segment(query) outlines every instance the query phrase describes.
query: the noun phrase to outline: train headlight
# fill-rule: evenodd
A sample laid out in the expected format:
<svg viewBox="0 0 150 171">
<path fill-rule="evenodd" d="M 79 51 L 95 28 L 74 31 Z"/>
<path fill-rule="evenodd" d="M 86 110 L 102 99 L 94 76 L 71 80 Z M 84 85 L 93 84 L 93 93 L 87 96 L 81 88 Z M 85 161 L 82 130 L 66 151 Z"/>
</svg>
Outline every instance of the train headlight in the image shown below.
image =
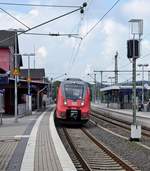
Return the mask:
<svg viewBox="0 0 150 171">
<path fill-rule="evenodd" d="M 81 104 L 81 106 L 84 106 L 84 101 L 82 101 Z"/>
<path fill-rule="evenodd" d="M 67 101 L 65 99 L 64 101 L 64 105 L 67 105 Z"/>
</svg>

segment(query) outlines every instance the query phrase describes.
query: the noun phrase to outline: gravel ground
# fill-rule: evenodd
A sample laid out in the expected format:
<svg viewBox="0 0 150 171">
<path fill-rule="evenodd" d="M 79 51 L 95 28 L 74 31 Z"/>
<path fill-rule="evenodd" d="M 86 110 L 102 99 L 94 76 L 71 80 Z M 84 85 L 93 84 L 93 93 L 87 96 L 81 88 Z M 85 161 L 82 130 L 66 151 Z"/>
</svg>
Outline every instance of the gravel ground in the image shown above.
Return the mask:
<svg viewBox="0 0 150 171">
<path fill-rule="evenodd" d="M 103 127 L 108 129 L 118 134 L 126 137 L 130 137 L 131 132 L 129 131 L 131 130 L 127 130 L 125 129 L 110 123 L 106 121 L 100 120 L 102 119 L 98 119 L 96 118 L 91 116 L 91 119 L 96 122 Z M 141 140 L 140 141 L 141 143 L 145 145 L 150 147 L 150 137 L 142 136 Z"/>
<path fill-rule="evenodd" d="M 119 155 L 123 159 L 128 161 L 139 169 L 143 171 L 150 171 L 150 150 L 148 150 L 140 146 L 134 142 L 131 142 L 127 140 L 125 140 L 105 131 L 97 127 L 89 122 L 88 122 L 85 127 L 95 136 L 96 136 L 98 140 L 102 142 L 107 146 L 114 152 Z"/>
<path fill-rule="evenodd" d="M 67 151 L 75 166 L 77 170 L 78 171 L 83 171 L 82 166 L 81 167 L 80 163 L 74 154 L 69 144 L 68 145 L 68 141 L 67 141 L 63 131 L 60 125 L 57 124 L 57 130 L 62 142 L 63 142 L 65 149 L 66 147 L 66 151 Z"/>
<path fill-rule="evenodd" d="M 91 120 L 97 123 L 101 126 L 108 129 L 109 130 L 110 130 L 118 134 L 126 137 L 130 137 L 130 132 L 127 130 L 123 128 L 117 126 L 106 121 L 104 121 L 100 119 L 94 118 L 96 117 L 91 116 Z"/>
</svg>

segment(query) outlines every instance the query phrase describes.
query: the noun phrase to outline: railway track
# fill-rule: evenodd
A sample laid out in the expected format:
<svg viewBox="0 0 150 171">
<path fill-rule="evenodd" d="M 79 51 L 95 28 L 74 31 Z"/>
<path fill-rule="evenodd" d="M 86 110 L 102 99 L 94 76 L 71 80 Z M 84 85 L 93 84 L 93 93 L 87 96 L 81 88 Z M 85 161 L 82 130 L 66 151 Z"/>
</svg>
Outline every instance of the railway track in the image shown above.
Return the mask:
<svg viewBox="0 0 150 171">
<path fill-rule="evenodd" d="M 104 144 L 99 141 L 86 129 L 85 128 L 79 129 L 63 128 L 63 130 L 67 140 L 75 155 L 78 160 L 83 168 L 84 171 L 90 171 L 107 170 L 112 171 L 116 170 L 119 171 L 125 170 L 130 171 L 137 170 L 137 168 L 132 166 L 128 162 L 121 159 L 104 145 Z M 76 163 L 74 163 L 75 165 L 76 167 Z M 78 163 L 77 163 L 78 165 L 80 164 Z"/>
<path fill-rule="evenodd" d="M 121 119 L 114 117 L 110 116 L 109 111 L 108 111 L 104 109 L 100 109 L 96 110 L 92 109 L 92 111 L 91 115 L 96 118 L 104 121 L 114 125 L 118 127 L 120 127 L 126 130 L 130 131 L 131 129 L 131 122 L 125 121 L 122 119 Z M 150 138 L 150 129 L 148 128 L 143 126 L 142 129 L 142 135 L 147 137 Z"/>
<path fill-rule="evenodd" d="M 57 128 L 57 130 L 62 141 L 65 147 L 73 162 L 76 167 L 77 171 L 84 171 L 84 169 L 82 165 L 81 164 L 81 163 L 74 152 L 72 146 L 71 148 L 71 144 L 69 143 L 64 131 L 62 128 Z"/>
</svg>

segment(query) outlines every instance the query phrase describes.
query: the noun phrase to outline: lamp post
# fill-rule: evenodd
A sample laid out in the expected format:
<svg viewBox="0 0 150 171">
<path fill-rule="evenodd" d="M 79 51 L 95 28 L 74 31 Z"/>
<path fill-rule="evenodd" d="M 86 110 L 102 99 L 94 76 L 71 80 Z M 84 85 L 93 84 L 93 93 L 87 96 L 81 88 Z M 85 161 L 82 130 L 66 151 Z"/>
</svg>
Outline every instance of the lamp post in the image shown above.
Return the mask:
<svg viewBox="0 0 150 171">
<path fill-rule="evenodd" d="M 96 77 L 96 73 L 94 73 L 94 80 L 95 86 L 94 91 L 95 89 L 94 94 L 94 100 L 96 103 L 97 97 L 97 86 Z"/>
<path fill-rule="evenodd" d="M 33 53 L 24 53 L 26 54 L 22 54 L 22 56 L 27 56 L 28 58 L 28 76 L 27 80 L 28 84 L 28 111 L 30 115 L 32 111 L 32 102 L 31 99 L 32 101 L 31 97 L 31 93 L 30 88 L 31 90 L 30 85 L 31 80 L 30 71 L 30 58 L 31 56 L 35 56 L 35 54 Z"/>
<path fill-rule="evenodd" d="M 18 77 L 16 73 L 15 76 L 15 122 L 19 121 L 18 120 L 18 98 L 17 95 L 18 97 L 17 83 L 17 79 Z M 14 54 L 15 60 L 15 70 L 17 71 L 18 70 L 17 57 L 17 29 L 15 32 L 15 56 Z"/>
<path fill-rule="evenodd" d="M 150 65 L 146 64 L 138 64 L 139 67 L 142 67 L 142 104 L 144 104 L 144 67 L 148 67 Z"/>
<path fill-rule="evenodd" d="M 51 99 L 51 103 L 53 99 L 52 93 L 53 83 L 53 78 L 50 79 L 51 85 L 50 93 Z"/>
<path fill-rule="evenodd" d="M 18 90 L 17 85 L 19 73 L 18 60 L 17 60 L 19 55 L 20 55 L 17 50 L 18 42 L 17 38 L 18 34 L 17 35 L 18 31 L 19 30 L 15 29 L 10 30 L 12 31 L 16 34 L 14 36 L 15 40 L 14 55 L 14 67 L 13 74 L 15 78 L 15 86 L 14 84 L 15 90 L 15 122 L 18 122 Z"/>
<path fill-rule="evenodd" d="M 96 75 L 95 73 L 93 78 L 93 76 L 90 76 L 92 75 L 88 73 L 87 75 L 94 80 L 94 91 L 93 88 L 91 89 L 93 90 L 92 93 L 93 94 L 92 96 L 92 100 L 95 104 L 96 100 L 96 83 L 97 83 L 96 79 Z"/>
<path fill-rule="evenodd" d="M 137 125 L 136 116 L 136 84 L 136 58 L 139 58 L 140 56 L 139 51 L 140 53 L 140 45 L 141 37 L 143 33 L 143 20 L 139 19 L 132 19 L 129 21 L 130 27 L 130 34 L 132 35 L 133 39 L 131 40 L 132 42 L 131 50 L 132 50 L 131 54 L 132 62 L 132 86 L 133 84 L 132 90 L 132 94 L 133 102 L 132 100 L 133 116 L 133 124 L 131 126 L 131 135 L 130 140 L 139 140 L 141 137 L 141 126 L 139 125 Z M 136 40 L 136 36 L 137 38 L 139 40 Z"/>
</svg>

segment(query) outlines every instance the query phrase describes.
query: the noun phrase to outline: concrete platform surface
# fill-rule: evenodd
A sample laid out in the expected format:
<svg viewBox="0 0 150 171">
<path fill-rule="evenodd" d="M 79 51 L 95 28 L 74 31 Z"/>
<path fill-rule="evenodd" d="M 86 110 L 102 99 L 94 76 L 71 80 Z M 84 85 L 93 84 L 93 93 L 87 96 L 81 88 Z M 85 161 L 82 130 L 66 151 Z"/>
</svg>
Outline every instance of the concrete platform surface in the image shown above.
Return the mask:
<svg viewBox="0 0 150 171">
<path fill-rule="evenodd" d="M 27 141 L 31 130 L 37 118 L 40 114 L 40 112 L 34 112 L 34 114 L 32 115 L 21 118 L 18 118 L 18 122 L 15 122 L 15 121 L 14 117 L 8 117 L 3 118 L 3 123 L 4 124 L 0 125 L 0 171 L 3 171 L 8 170 L 13 171 L 13 170 L 17 171 L 19 167 L 19 162 L 21 162 L 26 144 L 26 140 Z M 21 145 L 21 149 L 20 147 Z"/>
<path fill-rule="evenodd" d="M 3 123 L 0 128 L 0 171 L 76 171 L 76 169 L 64 147 L 57 133 L 54 122 L 53 112 L 48 111 L 42 112 L 36 112 L 32 115 L 21 118 L 19 118 L 17 123 L 14 122 L 14 118 L 4 118 Z"/>
</svg>

